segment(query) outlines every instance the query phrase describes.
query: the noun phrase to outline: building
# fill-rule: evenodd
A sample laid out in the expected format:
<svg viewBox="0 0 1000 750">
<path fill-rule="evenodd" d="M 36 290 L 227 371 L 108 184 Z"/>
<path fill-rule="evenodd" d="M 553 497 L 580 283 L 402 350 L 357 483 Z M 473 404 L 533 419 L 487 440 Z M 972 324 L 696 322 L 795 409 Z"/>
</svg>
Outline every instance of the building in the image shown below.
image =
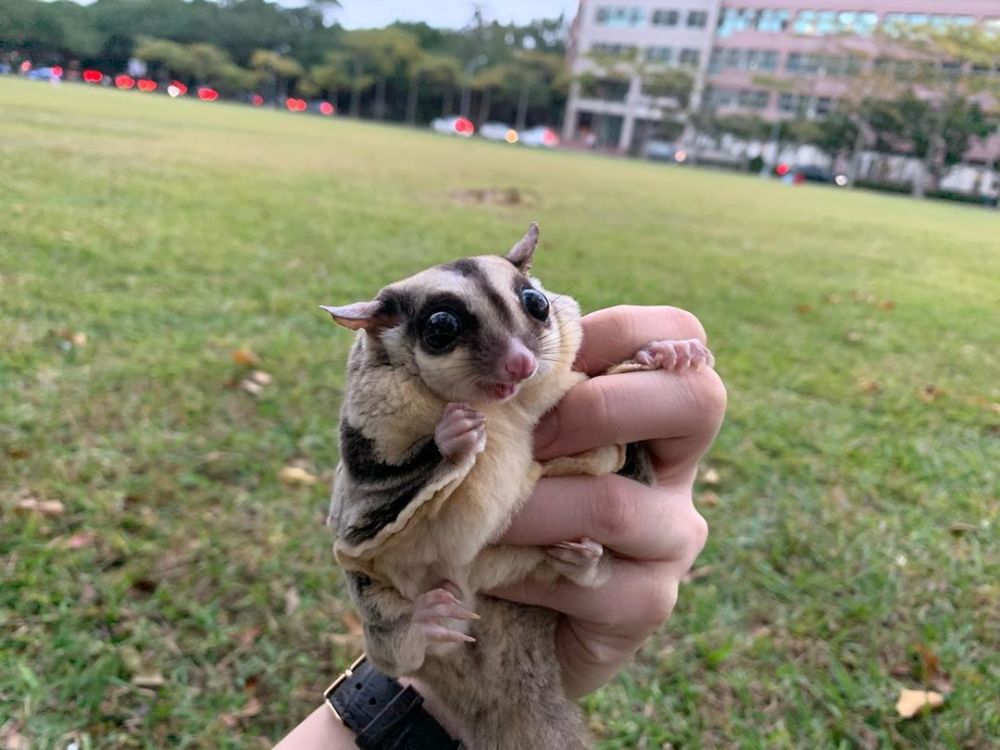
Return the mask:
<svg viewBox="0 0 1000 750">
<path fill-rule="evenodd" d="M 873 31 L 897 24 L 984 24 L 1000 30 L 1000 0 L 687 0 L 582 0 L 571 30 L 570 63 L 579 80 L 571 89 L 564 121 L 563 140 L 634 153 L 662 119 L 676 117 L 676 104 L 651 96 L 643 88 L 643 78 L 659 66 L 687 66 L 694 75 L 693 108 L 708 108 L 721 114 L 752 113 L 767 119 L 825 116 L 850 89 L 851 80 L 878 55 Z M 1000 74 L 995 65 L 992 71 L 979 69 L 976 74 Z M 607 59 L 615 57 L 622 63 L 608 66 Z"/>
</svg>

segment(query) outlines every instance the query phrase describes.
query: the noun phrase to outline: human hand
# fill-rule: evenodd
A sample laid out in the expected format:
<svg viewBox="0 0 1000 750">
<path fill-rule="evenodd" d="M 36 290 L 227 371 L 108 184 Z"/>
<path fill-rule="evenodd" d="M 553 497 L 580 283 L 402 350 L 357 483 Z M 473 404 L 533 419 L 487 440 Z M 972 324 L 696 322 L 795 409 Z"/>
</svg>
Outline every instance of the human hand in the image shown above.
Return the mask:
<svg viewBox="0 0 1000 750">
<path fill-rule="evenodd" d="M 545 546 L 585 537 L 598 541 L 613 553 L 610 579 L 599 588 L 583 588 L 563 578 L 552 584 L 527 581 L 490 592 L 507 599 L 552 608 L 562 613 L 555 642 L 566 689 L 571 698 L 585 695 L 611 679 L 673 611 L 679 583 L 705 544 L 708 525 L 693 505 L 693 486 L 698 463 L 720 429 L 726 405 L 726 390 L 715 371 L 707 368 L 682 372 L 646 371 L 600 377 L 602 371 L 628 358 L 651 340 L 696 338 L 705 342 L 704 329 L 693 315 L 677 308 L 618 306 L 584 316 L 584 341 L 575 367 L 595 377 L 573 389 L 536 429 L 535 454 L 540 461 L 608 445 L 645 441 L 659 483 L 652 488 L 620 476 L 542 478 L 530 500 L 503 538 L 504 543 Z"/>
</svg>

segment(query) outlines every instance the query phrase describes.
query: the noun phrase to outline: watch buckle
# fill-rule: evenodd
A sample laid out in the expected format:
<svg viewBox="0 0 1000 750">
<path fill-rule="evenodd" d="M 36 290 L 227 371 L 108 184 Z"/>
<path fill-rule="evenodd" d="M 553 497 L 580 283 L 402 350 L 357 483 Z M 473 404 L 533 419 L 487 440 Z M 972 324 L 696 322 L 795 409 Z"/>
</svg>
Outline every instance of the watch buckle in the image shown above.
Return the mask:
<svg viewBox="0 0 1000 750">
<path fill-rule="evenodd" d="M 342 684 L 353 676 L 354 671 L 360 667 L 365 662 L 367 655 L 363 653 L 353 661 L 348 668 L 343 671 L 323 693 L 324 701 L 339 721 L 344 722 L 334 707 L 330 699 L 333 692 Z"/>
</svg>

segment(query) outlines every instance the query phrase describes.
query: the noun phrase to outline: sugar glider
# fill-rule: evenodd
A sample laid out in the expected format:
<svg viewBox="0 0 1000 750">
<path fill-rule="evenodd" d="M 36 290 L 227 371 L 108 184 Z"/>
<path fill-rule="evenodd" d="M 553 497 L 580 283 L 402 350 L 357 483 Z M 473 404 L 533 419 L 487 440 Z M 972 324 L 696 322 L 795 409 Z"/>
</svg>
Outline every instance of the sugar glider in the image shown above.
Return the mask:
<svg viewBox="0 0 1000 750">
<path fill-rule="evenodd" d="M 368 658 L 384 673 L 420 677 L 447 706 L 464 730 L 461 739 L 470 750 L 545 750 L 588 747 L 581 711 L 563 693 L 554 647 L 555 613 L 495 599 L 478 593 L 531 576 L 552 581 L 561 574 L 584 586 L 597 586 L 607 581 L 609 562 L 600 544 L 588 539 L 568 540 L 549 549 L 505 545 L 497 542 L 542 475 L 627 472 L 651 482 L 648 459 L 640 445 L 614 446 L 541 465 L 532 458 L 532 436 L 539 419 L 586 376 L 571 369 L 582 339 L 579 307 L 571 297 L 549 293 L 528 273 L 539 237 L 536 223 L 506 255 L 474 256 L 434 267 L 383 288 L 373 300 L 326 309 L 340 325 L 359 331 L 349 356 L 346 390 L 340 417 L 340 456 L 328 522 L 337 534 L 334 549 L 362 618 Z M 694 340 L 653 342 L 613 371 L 711 364 L 711 353 Z"/>
</svg>

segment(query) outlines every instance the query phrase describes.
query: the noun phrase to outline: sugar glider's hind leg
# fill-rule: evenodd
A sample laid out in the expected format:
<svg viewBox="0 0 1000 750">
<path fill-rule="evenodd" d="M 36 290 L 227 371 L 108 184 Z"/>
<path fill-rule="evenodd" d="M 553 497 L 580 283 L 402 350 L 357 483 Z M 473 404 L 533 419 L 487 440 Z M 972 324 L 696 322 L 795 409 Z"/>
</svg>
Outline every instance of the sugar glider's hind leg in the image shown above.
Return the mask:
<svg viewBox="0 0 1000 750">
<path fill-rule="evenodd" d="M 440 699 L 454 711 L 458 725 L 464 728 L 461 739 L 470 750 L 585 750 L 590 747 L 581 710 L 564 694 L 558 659 L 555 652 L 555 630 L 559 615 L 551 610 L 482 597 L 477 606 L 482 618 L 471 626 L 477 642 L 440 657 L 429 657 L 420 675 Z"/>
<path fill-rule="evenodd" d="M 440 650 L 448 645 L 473 642 L 474 638 L 464 633 L 463 622 L 478 619 L 476 614 L 465 608 L 447 584 L 424 593 L 411 602 L 395 590 L 359 573 L 348 571 L 347 575 L 351 594 L 362 616 L 366 651 L 373 664 L 381 671 L 392 676 L 409 675 L 419 670 L 429 652 Z"/>
</svg>

